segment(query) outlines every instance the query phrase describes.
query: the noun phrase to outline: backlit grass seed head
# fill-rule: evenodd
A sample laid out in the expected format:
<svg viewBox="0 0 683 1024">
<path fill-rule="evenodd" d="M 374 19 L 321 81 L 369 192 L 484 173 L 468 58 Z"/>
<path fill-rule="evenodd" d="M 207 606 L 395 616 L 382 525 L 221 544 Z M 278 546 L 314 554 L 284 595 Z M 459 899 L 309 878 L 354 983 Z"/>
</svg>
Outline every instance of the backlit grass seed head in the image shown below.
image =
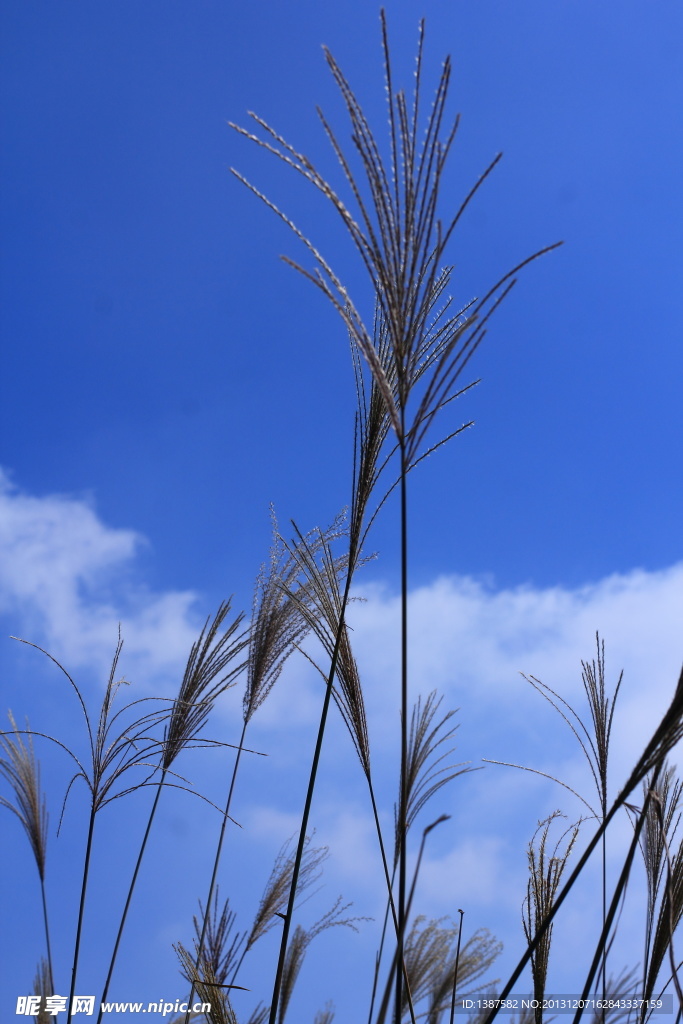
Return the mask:
<svg viewBox="0 0 683 1024">
<path fill-rule="evenodd" d="M 331 928 L 341 926 L 357 931 L 356 922 L 361 918 L 346 918 L 342 916 L 351 904 L 342 905 L 342 900 L 340 896 L 332 908 L 314 925 L 310 929 L 306 929 L 299 925 L 295 929 L 288 945 L 283 972 L 279 1008 L 279 1024 L 283 1024 L 293 991 L 308 949 L 311 943 L 317 936 Z"/>
<path fill-rule="evenodd" d="M 240 950 L 246 938 L 241 932 L 233 933 L 236 917 L 235 912 L 230 909 L 229 899 L 225 900 L 219 911 L 220 902 L 219 889 L 217 885 L 207 919 L 207 923 L 202 950 L 202 957 L 210 966 L 217 983 L 225 985 L 238 962 Z M 196 937 L 195 952 L 199 949 L 205 915 L 203 904 L 199 901 L 200 915 L 192 917 Z"/>
<path fill-rule="evenodd" d="M 81 759 L 68 747 L 59 740 L 45 733 L 32 731 L 32 735 L 39 735 L 53 742 L 66 752 L 78 769 L 69 782 L 62 809 L 62 815 L 72 786 L 77 779 L 83 779 L 90 793 L 92 808 L 95 813 L 111 801 L 135 791 L 147 783 L 157 771 L 162 747 L 162 739 L 158 732 L 169 712 L 165 709 L 159 709 L 139 715 L 137 710 L 140 705 L 159 702 L 154 698 L 144 698 L 131 701 L 115 710 L 115 699 L 121 687 L 128 684 L 125 679 L 116 677 L 123 641 L 119 636 L 105 691 L 95 725 L 88 709 L 80 689 L 67 671 L 55 658 L 42 648 L 28 641 L 15 638 L 39 651 L 55 664 L 68 681 L 75 693 L 83 714 L 87 741 L 88 759 Z M 136 780 L 128 785 L 122 781 L 131 771 L 135 771 Z"/>
<path fill-rule="evenodd" d="M 272 508 L 273 538 L 268 566 L 263 566 L 257 580 L 253 604 L 247 671 L 247 683 L 243 702 L 245 723 L 249 720 L 268 695 L 278 678 L 288 657 L 305 638 L 311 627 L 311 599 L 307 582 L 301 578 L 301 562 L 298 545 L 288 546 L 280 535 Z M 315 530 L 301 537 L 299 544 L 304 545 L 312 552 L 341 535 L 342 523 L 338 518 L 327 531 Z"/>
<path fill-rule="evenodd" d="M 448 759 L 454 752 L 455 747 L 449 747 L 441 752 L 442 745 L 451 741 L 458 727 L 454 725 L 446 728 L 456 711 L 450 710 L 433 724 L 443 698 L 438 696 L 436 691 L 432 691 L 424 702 L 420 696 L 412 709 L 407 751 L 405 796 L 406 800 L 405 814 L 398 807 L 395 818 L 395 860 L 397 860 L 401 841 L 401 831 L 400 822 L 404 822 L 405 832 L 409 830 L 417 816 L 429 800 L 447 783 L 458 776 L 472 769 L 462 763 L 443 765 L 443 761 Z M 402 785 L 399 792 L 405 792 Z"/>
<path fill-rule="evenodd" d="M 527 893 L 522 912 L 522 922 L 526 940 L 530 943 L 552 911 L 564 870 L 578 836 L 580 824 L 574 825 L 562 835 L 550 853 L 548 849 L 549 832 L 554 821 L 563 815 L 556 811 L 540 823 L 527 849 L 529 875 Z M 534 985 L 534 998 L 540 1001 L 544 999 L 553 929 L 551 924 L 544 933 L 531 957 L 531 966 Z M 540 1009 L 536 1016 L 537 1022 L 543 1018 Z"/>
<path fill-rule="evenodd" d="M 37 969 L 33 984 L 33 994 L 41 997 L 41 1008 L 38 1014 L 34 1019 L 36 1024 L 53 1024 L 55 1018 L 46 1008 L 45 998 L 53 995 L 53 987 L 50 968 L 48 961 L 43 958 L 40 962 Z"/>
<path fill-rule="evenodd" d="M 164 740 L 162 767 L 168 769 L 182 749 L 192 743 L 204 725 L 218 696 L 235 683 L 244 666 L 244 660 L 233 663 L 247 647 L 248 635 L 246 631 L 238 632 L 244 616 L 240 613 L 229 625 L 223 627 L 231 606 L 231 601 L 222 602 L 213 619 L 208 617 L 199 637 L 191 649 L 178 696 L 172 706 Z"/>
<path fill-rule="evenodd" d="M 292 881 L 295 856 L 295 850 L 291 838 L 283 846 L 277 856 L 262 897 L 247 942 L 247 951 L 283 917 L 287 909 L 289 894 Z M 307 837 L 297 884 L 297 895 L 301 896 L 321 878 L 321 865 L 328 855 L 327 847 L 310 848 L 311 837 Z"/>
<path fill-rule="evenodd" d="M 345 583 L 349 564 L 347 556 L 335 557 L 330 543 L 338 534 L 315 532 L 306 536 L 297 531 L 297 537 L 287 544 L 287 549 L 300 568 L 298 593 L 292 592 L 290 596 L 299 604 L 301 613 L 316 636 L 331 662 L 336 651 L 336 675 L 338 686 L 333 688 L 333 696 L 348 729 L 366 777 L 370 778 L 370 754 L 366 715 L 360 677 L 351 646 L 348 627 L 344 619 L 344 597 L 342 589 Z M 326 682 L 328 674 L 310 656 L 306 655 Z"/>
<path fill-rule="evenodd" d="M 207 1024 L 238 1024 L 237 1018 L 232 1007 L 226 991 L 218 982 L 211 965 L 202 954 L 199 967 L 196 967 L 194 956 L 184 947 L 182 943 L 174 944 L 174 948 L 180 962 L 183 976 L 189 979 L 193 985 L 199 1001 L 210 1005 L 211 1009 L 206 1016 Z"/>
<path fill-rule="evenodd" d="M 406 937 L 404 945 L 404 956 L 413 1004 L 417 1005 L 422 999 L 428 999 L 428 1010 L 425 1015 L 430 1023 L 437 1024 L 450 1003 L 455 965 L 458 928 L 448 917 L 429 920 L 423 915 L 418 915 Z M 484 928 L 474 933 L 461 948 L 458 965 L 458 986 L 471 985 L 489 970 L 503 948 Z M 402 1019 L 407 1016 L 408 1010 L 407 992 L 403 992 Z"/>
<path fill-rule="evenodd" d="M 232 124 L 238 132 L 273 154 L 311 183 L 337 211 L 361 258 L 369 278 L 386 344 L 378 348 L 376 333 L 368 328 L 344 285 L 321 253 L 280 209 L 236 171 L 232 172 L 284 221 L 306 247 L 314 263 L 311 270 L 285 257 L 286 261 L 322 290 L 343 320 L 355 346 L 365 360 L 398 441 L 411 464 L 433 420 L 454 396 L 454 385 L 483 336 L 487 319 L 514 283 L 513 276 L 529 259 L 504 277 L 481 299 L 454 313 L 447 293 L 452 269 L 442 265 L 450 239 L 469 202 L 498 161 L 498 154 L 455 212 L 442 222 L 438 208 L 444 171 L 458 127 L 458 117 L 446 125 L 446 109 L 451 73 L 450 57 L 445 59 L 430 110 L 423 124 L 421 105 L 423 24 L 420 29 L 414 90 L 410 103 L 402 90 L 394 90 L 385 17 L 382 11 L 382 32 L 389 121 L 388 154 L 381 147 L 350 85 L 329 50 L 324 50 L 328 65 L 342 98 L 351 126 L 351 152 L 345 151 L 323 113 L 318 110 L 321 123 L 340 165 L 355 213 L 310 161 L 257 115 L 249 113 L 265 138 Z M 409 401 L 419 385 L 419 393 L 408 412 Z M 354 171 L 354 160 L 360 164 L 360 172 Z"/>
<path fill-rule="evenodd" d="M 645 940 L 644 997 L 650 999 L 661 987 L 660 977 L 668 955 L 671 960 L 673 936 L 683 917 L 683 845 L 678 829 L 681 817 L 680 806 L 683 789 L 682 783 L 676 777 L 674 768 L 665 764 L 656 783 L 650 778 L 643 784 L 644 794 L 652 793 L 641 838 L 641 848 L 645 861 L 648 895 Z"/>
<path fill-rule="evenodd" d="M 0 804 L 15 814 L 24 828 L 33 852 L 41 881 L 45 878 L 48 823 L 48 815 L 46 801 L 40 787 L 40 765 L 35 755 L 28 720 L 24 731 L 19 731 L 11 712 L 8 712 L 13 732 L 0 734 L 0 776 L 4 778 L 14 792 L 14 804 L 0 795 Z"/>
</svg>

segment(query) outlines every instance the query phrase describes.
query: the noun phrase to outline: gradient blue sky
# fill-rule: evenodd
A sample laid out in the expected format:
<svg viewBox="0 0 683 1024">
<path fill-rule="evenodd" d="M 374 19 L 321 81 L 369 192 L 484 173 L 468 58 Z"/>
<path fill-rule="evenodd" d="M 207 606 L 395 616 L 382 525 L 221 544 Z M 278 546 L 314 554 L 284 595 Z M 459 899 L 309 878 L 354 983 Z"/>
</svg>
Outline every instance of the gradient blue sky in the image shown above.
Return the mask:
<svg viewBox="0 0 683 1024">
<path fill-rule="evenodd" d="M 248 607 L 253 578 L 269 544 L 268 502 L 304 527 L 329 520 L 348 499 L 353 398 L 345 332 L 322 298 L 277 257 L 300 254 L 293 236 L 228 173 L 235 165 L 286 209 L 337 266 L 352 290 L 362 278 L 340 227 L 311 189 L 227 128 L 254 109 L 331 175 L 336 170 L 313 107 L 319 103 L 345 138 L 345 120 L 319 46 L 329 44 L 377 126 L 384 123 L 378 9 L 366 3 L 220 3 L 215 0 L 117 0 L 116 4 L 4 0 L 2 6 L 1 282 L 2 344 L 0 464 L 5 472 L 3 538 L 6 560 L 0 600 L 4 633 L 29 632 L 94 677 L 115 640 L 115 622 L 129 619 L 135 665 L 156 681 L 172 679 L 198 621 L 227 593 Z M 567 0 L 389 2 L 387 8 L 398 76 L 409 86 L 418 17 L 427 16 L 427 61 L 433 82 L 446 52 L 455 60 L 451 107 L 463 117 L 444 191 L 445 208 L 454 207 L 498 150 L 505 157 L 472 205 L 452 246 L 456 300 L 465 302 L 534 250 L 562 238 L 566 245 L 525 271 L 470 367 L 482 381 L 452 415 L 477 425 L 424 467 L 413 500 L 412 580 L 441 607 L 436 578 L 445 575 L 477 620 L 475 649 L 506 651 L 511 671 L 539 672 L 522 654 L 555 651 L 561 677 L 591 653 L 593 631 L 611 624 L 637 665 L 657 641 L 662 684 L 680 660 L 683 496 L 681 370 L 683 200 L 680 191 L 683 10 L 678 2 Z M 29 683 L 46 672 L 6 640 L 0 644 L 6 702 L 18 716 L 44 712 L 68 729 L 65 707 Z M 390 616 L 396 577 L 396 526 L 390 510 L 375 532 L 371 611 Z M 175 985 L 169 948 L 202 886 L 200 858 L 185 826 L 189 902 L 168 920 L 166 952 L 150 954 L 151 990 Z M 468 756 L 509 756 L 481 745 L 502 731 L 474 709 Z M 1 980 L 10 1000 L 23 966 L 13 939 Z M 472 652 L 471 689 L 453 691 L 454 704 L 476 706 L 476 659 Z M 261 867 L 288 833 L 270 828 Z M 516 624 L 527 639 L 501 638 L 501 619 Z M 620 620 L 615 592 L 639 594 Z M 587 620 L 611 593 L 607 622 Z M 551 621 L 538 610 L 560 594 Z M 423 677 L 450 686 L 445 669 Z M 540 643 L 565 629 L 573 641 Z M 522 856 L 529 822 L 515 840 Z M 523 631 L 527 607 L 533 643 Z"/>
</svg>

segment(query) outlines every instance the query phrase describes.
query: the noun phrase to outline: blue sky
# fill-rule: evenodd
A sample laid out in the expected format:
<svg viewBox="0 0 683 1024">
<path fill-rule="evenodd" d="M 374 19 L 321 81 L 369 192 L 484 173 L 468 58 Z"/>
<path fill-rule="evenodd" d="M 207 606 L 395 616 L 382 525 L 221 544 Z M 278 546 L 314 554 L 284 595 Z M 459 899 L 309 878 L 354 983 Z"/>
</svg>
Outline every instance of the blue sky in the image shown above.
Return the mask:
<svg viewBox="0 0 683 1024">
<path fill-rule="evenodd" d="M 46 644 L 80 673 L 93 701 L 122 620 L 129 677 L 147 692 L 172 692 L 199 622 L 227 594 L 248 608 L 254 576 L 269 544 L 268 502 L 304 528 L 329 520 L 348 499 L 353 393 L 344 328 L 313 289 L 277 258 L 301 255 L 293 236 L 228 173 L 236 166 L 291 214 L 355 289 L 363 279 L 339 226 L 312 190 L 227 127 L 254 109 L 331 175 L 336 169 L 313 108 L 319 103 L 345 138 L 345 121 L 319 46 L 329 44 L 377 126 L 384 124 L 378 10 L 366 4 L 167 2 L 96 4 L 7 0 L 2 5 L 1 293 L 3 357 L 0 445 L 3 564 L 0 595 L 3 630 Z M 409 85 L 418 17 L 427 17 L 427 60 L 434 82 L 445 53 L 455 61 L 450 109 L 463 117 L 443 196 L 454 208 L 497 151 L 505 156 L 464 218 L 452 248 L 456 300 L 465 302 L 534 250 L 563 238 L 565 246 L 525 270 L 470 367 L 480 382 L 452 415 L 477 425 L 424 466 L 412 495 L 416 692 L 438 685 L 461 711 L 463 757 L 529 758 L 547 710 L 529 704 L 512 737 L 494 713 L 519 690 L 518 670 L 576 687 L 580 657 L 591 657 L 596 628 L 606 637 L 610 666 L 627 668 L 622 750 L 640 737 L 680 668 L 681 567 L 681 228 L 681 7 L 675 2 L 607 4 L 591 0 L 387 3 L 396 67 Z M 439 839 L 424 891 L 426 912 L 439 915 L 437 891 L 476 856 L 460 837 L 481 806 L 504 814 L 498 829 L 484 819 L 471 827 L 489 856 L 490 882 L 479 884 L 472 915 L 514 947 L 523 887 L 524 848 L 538 817 L 558 806 L 559 796 L 543 789 L 529 812 L 529 779 L 503 813 L 500 778 L 487 769 L 461 798 L 457 832 Z M 258 895 L 270 858 L 294 827 L 303 771 L 277 727 L 288 712 L 297 750 L 310 742 L 318 690 L 306 670 L 292 664 L 258 737 L 295 775 L 286 790 L 260 767 L 245 785 L 244 817 L 251 828 L 249 887 Z M 171 941 L 187 926 L 207 868 L 193 829 L 211 831 L 211 821 L 180 804 L 159 827 L 181 866 L 173 908 L 162 894 L 174 867 L 150 884 L 149 917 L 134 924 L 120 994 L 176 989 Z M 369 602 L 355 611 L 359 636 L 380 750 L 395 665 L 375 652 L 393 643 L 397 529 L 389 508 L 371 544 L 380 557 L 365 570 Z M 376 881 L 350 869 L 370 841 L 362 793 L 330 756 L 317 827 L 331 845 L 329 896 L 343 889 L 358 914 L 376 915 Z M 70 734 L 72 710 L 45 666 L 1 640 L 3 705 Z M 35 886 L 17 830 L 6 822 L 9 869 L 20 872 L 11 944 L 3 935 L 3 1006 L 34 967 L 32 920 L 23 906 Z M 69 905 L 66 863 L 79 854 L 78 811 L 54 848 L 64 908 Z M 369 936 L 345 938 L 350 964 L 374 948 Z M 580 771 L 573 751 L 558 739 L 558 757 L 570 775 Z M 310 1017 L 326 995 L 322 981 L 300 1011 Z M 234 694 L 220 714 L 229 733 L 240 705 Z M 349 756 L 342 733 L 330 742 L 340 765 Z M 519 892 L 509 903 L 491 896 L 515 881 Z M 120 827 L 109 823 L 111 848 L 119 855 Z M 432 620 L 444 627 L 425 644 Z"/>
</svg>

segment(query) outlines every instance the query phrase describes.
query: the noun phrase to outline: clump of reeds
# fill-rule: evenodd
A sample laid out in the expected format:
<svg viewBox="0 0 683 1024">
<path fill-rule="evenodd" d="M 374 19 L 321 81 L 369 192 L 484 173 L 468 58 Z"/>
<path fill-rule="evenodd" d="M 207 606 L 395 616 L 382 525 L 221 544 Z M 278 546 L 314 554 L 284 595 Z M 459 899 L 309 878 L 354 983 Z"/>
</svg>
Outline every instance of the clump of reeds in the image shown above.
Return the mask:
<svg viewBox="0 0 683 1024">
<path fill-rule="evenodd" d="M 420 27 L 412 95 L 396 87 L 384 12 L 380 22 L 389 127 L 386 140 L 376 135 L 350 83 L 327 48 L 324 53 L 350 123 L 350 144 L 345 144 L 320 110 L 321 125 L 341 168 L 341 187 L 331 184 L 309 159 L 254 113 L 257 134 L 236 129 L 302 176 L 333 207 L 357 252 L 370 287 L 369 302 L 354 296 L 313 242 L 257 188 L 236 175 L 288 225 L 305 248 L 307 263 L 285 260 L 321 290 L 341 318 L 350 342 L 356 401 L 348 516 L 336 517 L 328 528 L 282 534 L 274 517 L 271 553 L 257 578 L 250 622 L 229 618 L 230 602 L 223 602 L 192 647 L 176 698 L 118 704 L 120 637 L 99 713 L 92 717 L 78 685 L 54 658 L 77 696 L 85 720 L 86 756 L 80 756 L 52 737 L 76 765 L 64 801 L 79 778 L 87 787 L 89 813 L 72 967 L 67 1024 L 71 1021 L 96 817 L 109 802 L 155 787 L 155 793 L 120 922 L 101 998 L 106 999 L 129 907 L 162 789 L 192 789 L 176 768 L 182 751 L 231 745 L 203 734 L 217 701 L 226 689 L 243 680 L 241 724 L 206 895 L 195 918 L 192 948 L 176 943 L 183 978 L 210 1008 L 209 1024 L 238 1024 L 231 997 L 246 955 L 271 929 L 282 928 L 270 1002 L 257 1004 L 246 1024 L 283 1024 L 311 941 L 334 927 L 357 925 L 340 899 L 310 928 L 294 921 L 295 912 L 319 876 L 326 849 L 312 847 L 309 825 L 330 707 L 335 704 L 346 724 L 368 788 L 386 886 L 386 915 L 374 967 L 368 1024 L 424 1020 L 431 1024 L 454 1018 L 457 992 L 493 991 L 487 976 L 501 946 L 484 928 L 476 928 L 462 944 L 463 909 L 457 926 L 449 916 L 430 919 L 412 909 L 427 839 L 450 816 L 443 812 L 422 830 L 419 846 L 412 830 L 423 810 L 437 798 L 446 800 L 445 785 L 471 769 L 453 761 L 454 710 L 443 712 L 436 691 L 410 704 L 408 669 L 409 478 L 421 461 L 472 424 L 439 424 L 473 383 L 461 384 L 463 372 L 486 333 L 491 316 L 515 284 L 517 271 L 554 245 L 523 260 L 479 297 L 459 306 L 450 295 L 456 282 L 447 249 L 466 208 L 501 157 L 496 155 L 461 203 L 443 212 L 443 184 L 459 121 L 447 113 L 452 62 L 444 60 L 429 109 L 424 109 L 423 23 Z M 602 849 L 602 926 L 584 982 L 584 995 L 601 975 L 603 997 L 633 985 L 631 974 L 607 974 L 607 955 L 639 845 L 644 855 L 648 891 L 641 989 L 644 999 L 673 986 L 683 1004 L 673 939 L 683 915 L 683 851 L 678 833 L 681 786 L 665 759 L 683 736 L 683 672 L 670 706 L 615 798 L 608 772 L 613 716 L 622 676 L 610 694 L 606 684 L 604 645 L 596 634 L 597 658 L 581 664 L 588 719 L 537 678 L 527 677 L 569 725 L 587 759 L 597 793 L 597 805 L 577 793 L 598 825 L 568 878 L 568 860 L 578 838 L 575 825 L 550 849 L 549 832 L 557 814 L 541 822 L 527 850 L 529 878 L 522 916 L 527 948 L 499 995 L 504 999 L 528 966 L 537 999 L 545 994 L 555 919 L 599 843 Z M 318 666 L 325 685 L 298 834 L 279 852 L 250 929 L 238 930 L 229 899 L 219 898 L 218 877 L 248 726 L 296 651 Z M 392 494 L 397 495 L 400 524 L 401 603 L 398 798 L 395 805 L 393 859 L 389 856 L 376 797 L 361 672 L 353 651 L 346 614 L 372 525 Z M 19 818 L 31 843 L 42 886 L 47 960 L 42 962 L 33 989 L 43 997 L 53 988 L 45 883 L 47 814 L 31 737 L 46 734 L 19 729 L 11 717 L 12 730 L 0 735 L 0 773 L 15 796 L 0 802 Z M 606 832 L 622 807 L 632 815 L 633 835 L 610 896 L 606 868 Z M 330 1004 L 315 1015 L 315 1024 L 331 1024 L 335 1012 Z M 473 1016 L 469 1024 L 489 1024 L 498 1011 Z M 418 849 L 409 880 L 410 842 Z M 630 801 L 642 783 L 642 806 Z"/>
</svg>

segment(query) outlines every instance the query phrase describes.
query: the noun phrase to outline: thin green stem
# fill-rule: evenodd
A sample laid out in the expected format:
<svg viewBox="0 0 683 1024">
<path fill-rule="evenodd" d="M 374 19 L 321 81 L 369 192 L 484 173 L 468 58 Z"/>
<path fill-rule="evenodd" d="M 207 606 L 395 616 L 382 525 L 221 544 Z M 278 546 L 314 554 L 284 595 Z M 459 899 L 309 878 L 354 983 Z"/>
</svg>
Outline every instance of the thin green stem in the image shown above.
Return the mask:
<svg viewBox="0 0 683 1024">
<path fill-rule="evenodd" d="M 87 839 L 80 899 L 71 980 L 68 1008 L 67 1024 L 71 1024 L 77 976 L 77 972 L 86 895 L 95 821 L 96 811 L 96 797 L 93 792 Z"/>
<path fill-rule="evenodd" d="M 103 1014 L 103 1003 L 106 1001 L 118 953 L 119 948 L 138 875 L 156 812 L 167 772 L 165 768 L 160 778 L 135 866 L 119 926 L 111 959 L 100 1002 L 100 1008 L 97 1019 L 97 1024 L 101 1022 Z"/>
<path fill-rule="evenodd" d="M 210 907 L 215 887 L 225 834 L 241 756 L 243 749 L 246 731 L 249 718 L 245 718 L 238 748 L 236 755 L 220 832 L 203 918 L 202 928 L 197 949 L 195 964 L 195 973 L 198 972 L 210 915 Z M 185 1017 L 184 1024 L 188 1024 L 190 1017 L 190 1009 L 195 991 L 195 981 L 191 978 L 191 988 L 188 1000 L 188 1007 Z"/>
</svg>

